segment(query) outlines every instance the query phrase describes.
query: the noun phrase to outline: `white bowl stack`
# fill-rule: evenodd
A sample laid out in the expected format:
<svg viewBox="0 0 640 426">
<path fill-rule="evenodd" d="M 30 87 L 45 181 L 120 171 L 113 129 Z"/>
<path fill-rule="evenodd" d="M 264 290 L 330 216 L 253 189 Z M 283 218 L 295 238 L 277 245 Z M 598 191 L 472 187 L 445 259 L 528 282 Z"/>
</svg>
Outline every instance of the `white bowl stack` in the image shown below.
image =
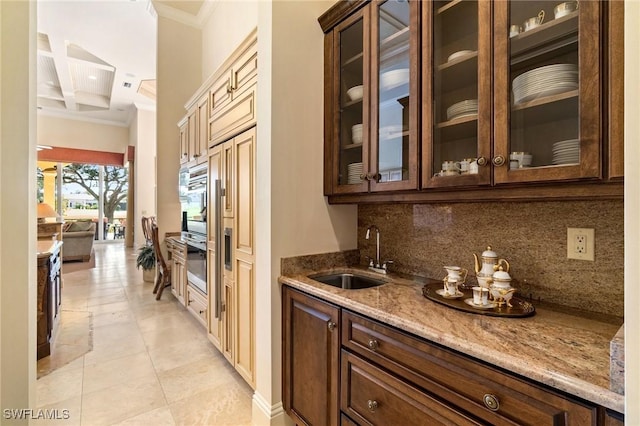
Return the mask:
<svg viewBox="0 0 640 426">
<path fill-rule="evenodd" d="M 478 99 L 471 99 L 455 103 L 448 108 L 446 112 L 447 120 L 452 120 L 456 118 L 460 118 L 473 115 L 477 115 L 478 109 Z"/>
<path fill-rule="evenodd" d="M 580 162 L 580 139 L 571 139 L 554 143 L 552 148 L 553 154 L 553 159 L 552 161 L 554 165 L 571 164 L 576 164 Z"/>
<path fill-rule="evenodd" d="M 352 138 L 352 143 L 357 144 L 362 143 L 363 137 L 363 125 L 361 124 L 357 124 L 353 126 L 352 127 L 352 133 L 351 140 Z"/>
<path fill-rule="evenodd" d="M 576 64 L 555 64 L 534 69 L 526 72 L 520 75 L 513 80 L 513 86 L 514 104 L 526 102 L 540 97 L 549 96 L 573 90 L 578 89 L 579 85 L 578 80 L 578 68 Z"/>
<path fill-rule="evenodd" d="M 356 163 L 352 163 L 347 165 L 348 173 L 348 181 L 347 179 L 348 184 L 357 184 L 362 182 L 361 177 L 363 169 L 363 162 L 358 162 Z"/>
<path fill-rule="evenodd" d="M 379 86 L 381 91 L 393 89 L 394 88 L 409 83 L 410 73 L 409 69 L 398 69 L 386 72 L 385 72 L 380 75 Z"/>
<path fill-rule="evenodd" d="M 351 87 L 351 88 L 347 90 L 346 94 L 350 101 L 354 101 L 361 100 L 363 97 L 363 88 L 362 84 L 357 86 Z"/>
</svg>

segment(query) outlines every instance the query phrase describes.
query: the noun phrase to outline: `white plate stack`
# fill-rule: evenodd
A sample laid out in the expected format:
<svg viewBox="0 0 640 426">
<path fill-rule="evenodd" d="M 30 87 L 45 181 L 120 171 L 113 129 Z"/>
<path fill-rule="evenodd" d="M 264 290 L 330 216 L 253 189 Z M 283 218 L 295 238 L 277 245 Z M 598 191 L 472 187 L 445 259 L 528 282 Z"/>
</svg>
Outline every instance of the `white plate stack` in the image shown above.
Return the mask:
<svg viewBox="0 0 640 426">
<path fill-rule="evenodd" d="M 578 80 L 578 66 L 575 64 L 555 64 L 534 69 L 526 72 L 520 75 L 513 80 L 513 87 L 514 103 L 517 104 L 535 99 L 541 97 L 548 96 L 578 89 L 579 85 Z"/>
<path fill-rule="evenodd" d="M 580 143 L 579 139 L 571 139 L 554 143 L 552 148 L 553 154 L 553 159 L 552 161 L 554 165 L 571 164 L 575 164 L 580 162 Z"/>
<path fill-rule="evenodd" d="M 352 163 L 347 165 L 348 171 L 348 179 L 347 184 L 357 184 L 362 182 L 361 178 L 363 167 L 362 161 L 357 163 Z"/>
<path fill-rule="evenodd" d="M 451 120 L 464 117 L 473 115 L 477 115 L 478 109 L 478 99 L 471 99 L 455 103 L 448 108 L 446 112 L 447 116 L 447 120 Z"/>
</svg>

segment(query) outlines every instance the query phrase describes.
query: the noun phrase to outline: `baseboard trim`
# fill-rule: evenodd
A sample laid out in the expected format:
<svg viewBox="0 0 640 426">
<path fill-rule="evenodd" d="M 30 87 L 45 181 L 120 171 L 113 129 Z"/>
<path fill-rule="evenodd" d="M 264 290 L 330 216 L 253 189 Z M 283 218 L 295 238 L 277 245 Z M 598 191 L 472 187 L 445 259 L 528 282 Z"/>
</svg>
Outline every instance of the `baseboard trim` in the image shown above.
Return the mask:
<svg viewBox="0 0 640 426">
<path fill-rule="evenodd" d="M 290 426 L 294 424 L 284 410 L 282 402 L 272 405 L 270 405 L 264 397 L 263 397 L 256 391 L 253 396 L 252 403 L 252 424 L 259 426 Z"/>
</svg>

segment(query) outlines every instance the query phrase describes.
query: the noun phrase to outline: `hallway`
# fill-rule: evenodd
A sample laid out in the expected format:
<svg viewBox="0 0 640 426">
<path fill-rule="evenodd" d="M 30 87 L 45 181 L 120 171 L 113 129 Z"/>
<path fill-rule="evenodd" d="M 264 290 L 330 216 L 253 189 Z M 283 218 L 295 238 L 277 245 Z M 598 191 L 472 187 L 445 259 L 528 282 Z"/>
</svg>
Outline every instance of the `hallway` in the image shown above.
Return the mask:
<svg viewBox="0 0 640 426">
<path fill-rule="evenodd" d="M 152 292 L 153 283 L 142 282 L 142 271 L 135 268 L 137 251 L 118 244 L 94 244 L 96 268 L 65 273 L 63 264 L 62 315 L 52 355 L 38 361 L 37 408 L 53 409 L 59 420 L 35 420 L 34 424 L 88 425 L 251 425 L 251 406 L 252 390 L 207 339 L 206 331 L 176 300 L 167 288 L 164 292 L 161 301 L 156 301 Z"/>
</svg>

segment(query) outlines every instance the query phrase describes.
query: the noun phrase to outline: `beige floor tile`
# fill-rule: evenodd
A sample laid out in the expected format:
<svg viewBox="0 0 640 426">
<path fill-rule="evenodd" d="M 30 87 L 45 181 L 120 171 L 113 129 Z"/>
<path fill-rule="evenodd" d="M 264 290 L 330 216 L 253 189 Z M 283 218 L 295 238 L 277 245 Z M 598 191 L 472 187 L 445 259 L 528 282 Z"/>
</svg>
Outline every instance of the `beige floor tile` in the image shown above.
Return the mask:
<svg viewBox="0 0 640 426">
<path fill-rule="evenodd" d="M 84 360 L 83 356 L 91 350 L 91 346 L 75 345 L 65 345 L 56 343 L 50 356 L 38 360 L 37 365 L 37 375 L 38 379 L 65 366 L 71 366 L 71 368 L 84 368 Z"/>
<path fill-rule="evenodd" d="M 82 388 L 83 368 L 77 368 L 75 364 L 71 364 L 61 368 L 37 380 L 37 395 L 36 406 L 49 405 L 75 397 L 82 395 Z"/>
<path fill-rule="evenodd" d="M 166 402 L 159 383 L 156 377 L 146 377 L 139 379 L 134 379 L 127 382 L 94 392 L 84 394 L 82 401 L 82 424 L 94 426 L 110 425 L 152 410 L 166 406 Z"/>
<path fill-rule="evenodd" d="M 149 352 L 153 364 L 156 371 L 161 372 L 169 370 L 197 361 L 205 359 L 212 360 L 223 357 L 212 345 L 208 340 L 198 339 L 186 342 L 180 342 L 151 350 Z"/>
<path fill-rule="evenodd" d="M 107 312 L 93 315 L 93 326 L 97 328 L 99 327 L 121 325 L 131 325 L 135 324 L 136 320 L 131 310 L 121 310 L 123 311 Z"/>
<path fill-rule="evenodd" d="M 223 385 L 233 383 L 236 379 L 227 368 L 227 365 L 220 359 L 206 359 L 188 363 L 170 370 L 159 372 L 157 373 L 167 400 L 170 403 L 180 400 L 203 391 Z"/>
<path fill-rule="evenodd" d="M 81 396 L 77 396 L 66 400 L 57 402 L 53 404 L 40 406 L 39 405 L 38 410 L 44 410 L 44 415 L 48 415 L 49 419 L 44 420 L 40 418 L 30 423 L 36 426 L 54 426 L 58 425 L 69 426 L 81 426 Z"/>
<path fill-rule="evenodd" d="M 174 308 L 167 309 L 157 315 L 144 318 L 138 320 L 138 324 L 139 328 L 142 333 L 159 330 L 165 330 L 169 328 L 182 328 L 189 322 L 187 316 L 188 314 L 186 310 L 177 310 Z"/>
<path fill-rule="evenodd" d="M 89 364 L 84 366 L 83 388 L 83 392 L 88 393 L 113 386 L 119 384 L 127 383 L 129 380 L 148 377 L 155 377 L 155 372 L 149 356 L 145 351 L 137 354 L 127 356 L 102 362 Z"/>
<path fill-rule="evenodd" d="M 158 426 L 174 426 L 175 422 L 169 408 L 167 407 L 162 407 L 125 420 L 121 422 L 114 424 L 114 426 L 151 426 L 149 425 Z"/>
<path fill-rule="evenodd" d="M 235 426 L 251 424 L 251 397 L 247 390 L 248 386 L 233 381 L 227 384 L 198 393 L 176 402 L 170 404 L 171 411 L 177 425 L 191 426 L 196 425 L 213 425 L 220 426 L 224 425 Z"/>
</svg>

